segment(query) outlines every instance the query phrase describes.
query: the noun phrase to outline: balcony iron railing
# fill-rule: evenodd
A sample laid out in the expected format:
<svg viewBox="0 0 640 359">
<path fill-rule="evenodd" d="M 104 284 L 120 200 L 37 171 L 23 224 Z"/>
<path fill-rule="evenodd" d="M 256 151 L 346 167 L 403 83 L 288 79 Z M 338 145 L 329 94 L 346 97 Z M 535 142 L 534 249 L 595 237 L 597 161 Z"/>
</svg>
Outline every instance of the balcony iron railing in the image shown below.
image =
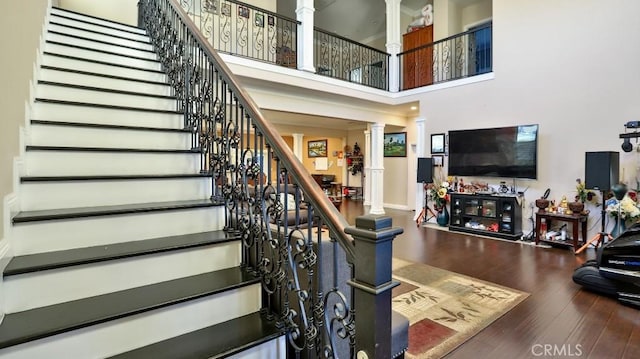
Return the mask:
<svg viewBox="0 0 640 359">
<path fill-rule="evenodd" d="M 179 0 L 180 4 L 213 48 L 222 52 L 296 69 L 298 52 L 297 46 L 299 21 L 235 0 Z M 487 24 L 459 34 L 398 54 L 400 90 L 406 90 L 477 75 L 492 71 L 492 25 Z M 314 66 L 317 74 L 383 90 L 389 90 L 389 54 L 322 29 L 314 28 Z"/>
<path fill-rule="evenodd" d="M 231 0 L 180 0 L 180 4 L 213 48 L 222 53 L 227 53 L 292 68 L 297 68 L 297 30 L 300 22 L 266 10 L 242 2 Z"/>
<path fill-rule="evenodd" d="M 314 65 L 317 74 L 347 81 L 379 89 L 388 90 L 389 78 L 389 54 L 318 28 L 314 28 Z"/>
<path fill-rule="evenodd" d="M 428 44 L 398 54 L 400 67 L 401 90 L 405 90 L 478 75 L 492 71 L 492 28 L 491 24 L 483 26 Z"/>
</svg>

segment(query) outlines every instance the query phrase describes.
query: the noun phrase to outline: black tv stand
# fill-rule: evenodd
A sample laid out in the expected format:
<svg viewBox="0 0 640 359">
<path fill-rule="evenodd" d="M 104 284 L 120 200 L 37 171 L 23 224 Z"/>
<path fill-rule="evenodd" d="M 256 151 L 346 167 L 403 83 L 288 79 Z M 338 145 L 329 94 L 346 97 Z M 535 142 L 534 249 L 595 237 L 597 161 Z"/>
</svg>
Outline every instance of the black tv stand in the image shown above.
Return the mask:
<svg viewBox="0 0 640 359">
<path fill-rule="evenodd" d="M 516 196 L 504 194 L 497 195 L 479 194 L 453 193 L 451 196 L 451 217 L 449 227 L 450 231 L 454 231 L 477 234 L 512 240 L 519 240 L 522 236 L 522 210 L 520 205 Z"/>
</svg>

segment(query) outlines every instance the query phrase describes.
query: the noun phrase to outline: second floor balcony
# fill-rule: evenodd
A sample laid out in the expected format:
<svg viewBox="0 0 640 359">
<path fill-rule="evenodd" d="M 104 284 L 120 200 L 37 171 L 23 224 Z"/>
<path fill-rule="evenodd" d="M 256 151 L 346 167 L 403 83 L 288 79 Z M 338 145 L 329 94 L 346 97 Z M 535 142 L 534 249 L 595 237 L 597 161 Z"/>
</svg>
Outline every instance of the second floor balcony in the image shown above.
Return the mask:
<svg viewBox="0 0 640 359">
<path fill-rule="evenodd" d="M 213 47 L 222 53 L 239 56 L 288 68 L 300 70 L 382 90 L 395 92 L 417 88 L 492 72 L 492 25 L 490 20 L 461 32 L 433 42 L 434 25 L 413 27 L 403 35 L 402 52 L 391 54 L 371 46 L 354 41 L 328 30 L 310 26 L 307 22 L 293 19 L 272 11 L 234 0 L 182 0 L 181 3 Z M 413 36 L 419 40 L 407 40 Z M 425 37 L 422 32 L 431 34 Z"/>
</svg>

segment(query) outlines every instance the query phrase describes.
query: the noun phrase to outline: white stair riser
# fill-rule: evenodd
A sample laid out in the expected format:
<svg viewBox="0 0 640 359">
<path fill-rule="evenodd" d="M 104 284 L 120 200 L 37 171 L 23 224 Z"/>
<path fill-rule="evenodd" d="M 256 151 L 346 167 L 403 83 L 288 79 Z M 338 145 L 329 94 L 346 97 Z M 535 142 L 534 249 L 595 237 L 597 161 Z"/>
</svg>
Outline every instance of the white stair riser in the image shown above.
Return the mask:
<svg viewBox="0 0 640 359">
<path fill-rule="evenodd" d="M 91 17 L 76 13 L 73 13 L 58 9 L 52 9 L 51 14 L 53 15 L 52 18 L 57 22 L 60 17 L 56 15 L 58 15 L 73 19 L 81 20 L 83 25 L 88 25 L 87 22 L 94 24 L 99 27 L 104 29 L 105 28 L 110 30 L 113 29 L 119 29 L 126 33 L 135 35 L 136 34 L 143 36 L 147 36 L 145 30 L 138 28 L 134 26 L 129 26 Z"/>
<path fill-rule="evenodd" d="M 16 255 L 22 255 L 118 243 L 161 237 L 218 230 L 223 229 L 224 207 L 211 207 L 181 210 L 163 211 L 113 216 L 106 216 L 34 222 L 15 224 L 12 229 L 12 245 Z"/>
<path fill-rule="evenodd" d="M 185 179 L 147 180 L 91 181 L 53 182 L 29 182 L 21 184 L 21 210 L 26 211 L 52 209 L 64 207 L 69 208 L 156 202 L 207 199 L 211 197 L 211 180 L 204 178 L 189 178 Z"/>
<path fill-rule="evenodd" d="M 46 54 L 43 57 L 42 65 L 45 65 L 70 69 L 93 72 L 109 75 L 113 75 L 151 81 L 166 82 L 166 76 L 162 73 L 126 68 L 118 66 L 99 64 L 87 61 L 64 58 L 63 57 Z"/>
<path fill-rule="evenodd" d="M 68 46 L 46 42 L 45 45 L 44 51 L 49 52 L 82 58 L 85 59 L 106 62 L 111 64 L 131 66 L 139 68 L 154 70 L 161 70 L 161 66 L 160 63 L 150 60 L 136 59 L 118 55 L 99 52 L 97 51 L 75 48 Z"/>
<path fill-rule="evenodd" d="M 33 176 L 78 175 L 105 175 L 156 174 L 184 174 L 195 173 L 199 172 L 200 154 L 164 153 L 142 153 L 120 152 L 113 153 L 99 152 L 51 151 L 27 151 L 26 156 L 26 175 Z"/>
<path fill-rule="evenodd" d="M 50 23 L 47 28 L 50 31 L 73 35 L 95 40 L 107 42 L 117 45 L 120 45 L 137 48 L 143 50 L 153 50 L 153 46 L 151 44 L 133 40 L 121 38 L 84 30 L 60 25 L 54 23 Z"/>
<path fill-rule="evenodd" d="M 171 94 L 170 86 L 162 84 L 153 84 L 144 82 L 116 79 L 99 76 L 88 75 L 71 72 L 61 71 L 46 68 L 41 70 L 39 76 L 40 80 L 69 84 L 73 84 L 117 90 L 127 91 L 131 91 L 162 96 L 167 96 Z"/>
<path fill-rule="evenodd" d="M 28 143 L 32 145 L 83 147 L 126 148 L 167 149 L 191 149 L 191 134 L 182 132 L 143 131 L 139 130 L 122 130 L 84 127 L 44 125 L 32 124 Z"/>
<path fill-rule="evenodd" d="M 240 265 L 240 242 L 230 242 L 221 244 L 104 262 L 6 277 L 3 283 L 5 293 L 4 304 L 5 313 L 12 313 L 123 290 L 233 267 Z"/>
<path fill-rule="evenodd" d="M 183 115 L 179 114 L 163 113 L 103 108 L 97 108 L 85 106 L 78 106 L 50 103 L 36 102 L 32 108 L 32 119 L 40 120 L 87 123 L 104 124 L 147 127 L 170 128 L 179 129 L 184 127 Z"/>
<path fill-rule="evenodd" d="M 257 346 L 247 349 L 237 354 L 228 357 L 228 359 L 262 359 L 266 358 L 275 359 L 283 359 L 287 358 L 286 345 L 286 336 L 281 336 Z"/>
<path fill-rule="evenodd" d="M 3 359 L 67 358 L 104 358 L 200 329 L 258 311 L 261 303 L 259 283 L 207 297 L 101 324 L 5 349 L 1 353 Z"/>
<path fill-rule="evenodd" d="M 157 59 L 157 55 L 155 53 L 116 45 L 112 45 L 94 41 L 52 33 L 47 33 L 46 40 L 60 42 L 65 44 L 78 46 L 116 53 L 125 56 L 131 56 L 144 58 L 153 60 Z"/>
<path fill-rule="evenodd" d="M 38 98 L 79 102 L 95 104 L 99 104 L 121 106 L 139 108 L 175 111 L 177 106 L 176 100 L 117 93 L 111 93 L 52 85 L 42 84 L 38 84 L 36 88 L 36 97 Z"/>
</svg>

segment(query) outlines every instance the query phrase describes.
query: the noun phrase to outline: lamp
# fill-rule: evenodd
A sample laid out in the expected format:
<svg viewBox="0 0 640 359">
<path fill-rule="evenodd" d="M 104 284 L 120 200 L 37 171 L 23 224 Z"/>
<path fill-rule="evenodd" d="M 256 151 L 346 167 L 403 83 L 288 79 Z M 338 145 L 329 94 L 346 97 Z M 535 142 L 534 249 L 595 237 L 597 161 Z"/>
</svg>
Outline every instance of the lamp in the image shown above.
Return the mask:
<svg viewBox="0 0 640 359">
<path fill-rule="evenodd" d="M 629 138 L 625 138 L 623 139 L 622 150 L 625 152 L 631 152 L 632 150 L 632 145 Z"/>
</svg>

